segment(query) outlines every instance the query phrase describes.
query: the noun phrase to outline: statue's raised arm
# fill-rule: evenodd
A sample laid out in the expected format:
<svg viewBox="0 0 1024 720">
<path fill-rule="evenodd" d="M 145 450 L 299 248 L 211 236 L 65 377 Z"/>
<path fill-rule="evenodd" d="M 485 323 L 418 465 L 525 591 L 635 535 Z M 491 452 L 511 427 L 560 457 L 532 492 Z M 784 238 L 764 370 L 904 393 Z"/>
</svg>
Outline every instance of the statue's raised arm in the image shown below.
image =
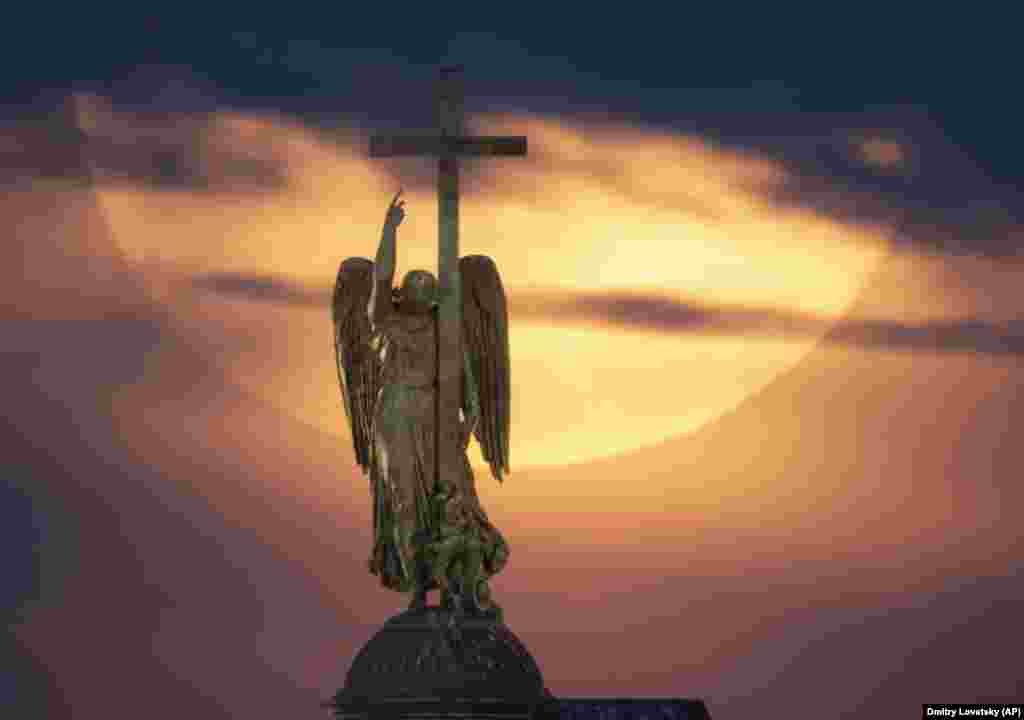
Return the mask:
<svg viewBox="0 0 1024 720">
<path fill-rule="evenodd" d="M 400 199 L 402 194 L 401 188 L 393 198 L 387 210 L 385 220 L 373 270 L 373 286 L 368 311 L 372 323 L 378 325 L 386 321 L 392 312 L 392 288 L 396 265 L 397 228 L 404 218 L 404 201 Z"/>
</svg>

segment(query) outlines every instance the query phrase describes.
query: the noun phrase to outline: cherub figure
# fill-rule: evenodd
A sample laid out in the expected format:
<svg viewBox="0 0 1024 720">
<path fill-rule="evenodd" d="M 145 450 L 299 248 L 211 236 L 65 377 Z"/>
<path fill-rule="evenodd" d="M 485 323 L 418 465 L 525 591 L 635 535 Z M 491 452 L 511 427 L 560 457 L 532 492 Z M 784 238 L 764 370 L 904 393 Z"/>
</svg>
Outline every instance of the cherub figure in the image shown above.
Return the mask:
<svg viewBox="0 0 1024 720">
<path fill-rule="evenodd" d="M 486 568 L 494 565 L 495 543 L 488 542 L 487 531 L 481 527 L 467 500 L 457 488 L 442 488 L 431 498 L 431 509 L 436 529 L 434 539 L 425 549 L 434 579 L 441 591 L 443 606 L 456 613 L 485 614 L 501 617 L 501 608 L 491 600 Z"/>
</svg>

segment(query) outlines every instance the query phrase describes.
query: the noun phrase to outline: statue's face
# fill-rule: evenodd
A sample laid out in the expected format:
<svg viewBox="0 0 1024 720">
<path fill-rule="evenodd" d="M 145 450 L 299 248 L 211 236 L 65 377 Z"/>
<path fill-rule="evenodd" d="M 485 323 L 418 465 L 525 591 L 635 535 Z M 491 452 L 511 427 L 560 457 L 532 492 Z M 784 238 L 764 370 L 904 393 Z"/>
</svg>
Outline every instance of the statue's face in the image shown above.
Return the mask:
<svg viewBox="0 0 1024 720">
<path fill-rule="evenodd" d="M 432 273 L 422 270 L 413 270 L 406 274 L 401 287 L 401 305 L 404 310 L 415 313 L 423 313 L 428 312 L 435 306 L 437 298 L 437 286 L 436 281 Z"/>
</svg>

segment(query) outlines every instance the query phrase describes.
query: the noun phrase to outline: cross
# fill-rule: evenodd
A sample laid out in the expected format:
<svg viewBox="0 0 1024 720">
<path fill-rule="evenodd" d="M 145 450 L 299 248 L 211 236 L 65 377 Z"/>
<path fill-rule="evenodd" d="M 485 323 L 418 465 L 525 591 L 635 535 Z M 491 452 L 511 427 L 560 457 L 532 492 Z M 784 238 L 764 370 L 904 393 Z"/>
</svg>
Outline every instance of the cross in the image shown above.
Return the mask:
<svg viewBox="0 0 1024 720">
<path fill-rule="evenodd" d="M 436 451 L 437 479 L 457 477 L 462 461 L 458 440 L 459 414 L 462 398 L 463 351 L 462 346 L 461 287 L 458 269 L 459 255 L 458 157 L 525 156 L 527 152 L 527 138 L 520 136 L 487 136 L 471 137 L 463 135 L 463 111 L 462 66 L 441 67 L 438 89 L 440 134 L 397 136 L 373 136 L 370 140 L 370 158 L 405 156 L 436 156 L 438 160 L 439 236 L 438 275 L 440 294 L 438 312 L 438 377 Z"/>
</svg>

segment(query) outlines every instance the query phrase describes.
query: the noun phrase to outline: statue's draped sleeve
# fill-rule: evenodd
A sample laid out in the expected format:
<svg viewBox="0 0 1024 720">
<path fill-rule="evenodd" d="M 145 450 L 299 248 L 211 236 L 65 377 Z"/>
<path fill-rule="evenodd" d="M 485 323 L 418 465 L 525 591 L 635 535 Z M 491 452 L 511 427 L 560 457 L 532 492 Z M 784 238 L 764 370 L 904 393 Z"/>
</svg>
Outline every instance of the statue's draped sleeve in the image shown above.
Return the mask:
<svg viewBox="0 0 1024 720">
<path fill-rule="evenodd" d="M 464 392 L 463 409 L 469 417 L 474 399 L 479 403 L 479 419 L 474 429 L 474 433 L 495 478 L 501 481 L 509 469 L 510 389 L 510 368 L 507 299 L 495 262 L 487 256 L 472 255 L 461 258 L 459 265 L 462 286 L 464 343 L 471 382 L 476 398 L 468 391 Z"/>
<path fill-rule="evenodd" d="M 333 294 L 332 311 L 334 331 L 334 344 L 338 377 L 346 414 L 351 431 L 356 460 L 364 472 L 369 472 L 374 461 L 373 414 L 381 378 L 380 358 L 371 346 L 372 330 L 368 310 L 374 283 L 374 263 L 367 258 L 347 258 L 340 265 Z"/>
</svg>

